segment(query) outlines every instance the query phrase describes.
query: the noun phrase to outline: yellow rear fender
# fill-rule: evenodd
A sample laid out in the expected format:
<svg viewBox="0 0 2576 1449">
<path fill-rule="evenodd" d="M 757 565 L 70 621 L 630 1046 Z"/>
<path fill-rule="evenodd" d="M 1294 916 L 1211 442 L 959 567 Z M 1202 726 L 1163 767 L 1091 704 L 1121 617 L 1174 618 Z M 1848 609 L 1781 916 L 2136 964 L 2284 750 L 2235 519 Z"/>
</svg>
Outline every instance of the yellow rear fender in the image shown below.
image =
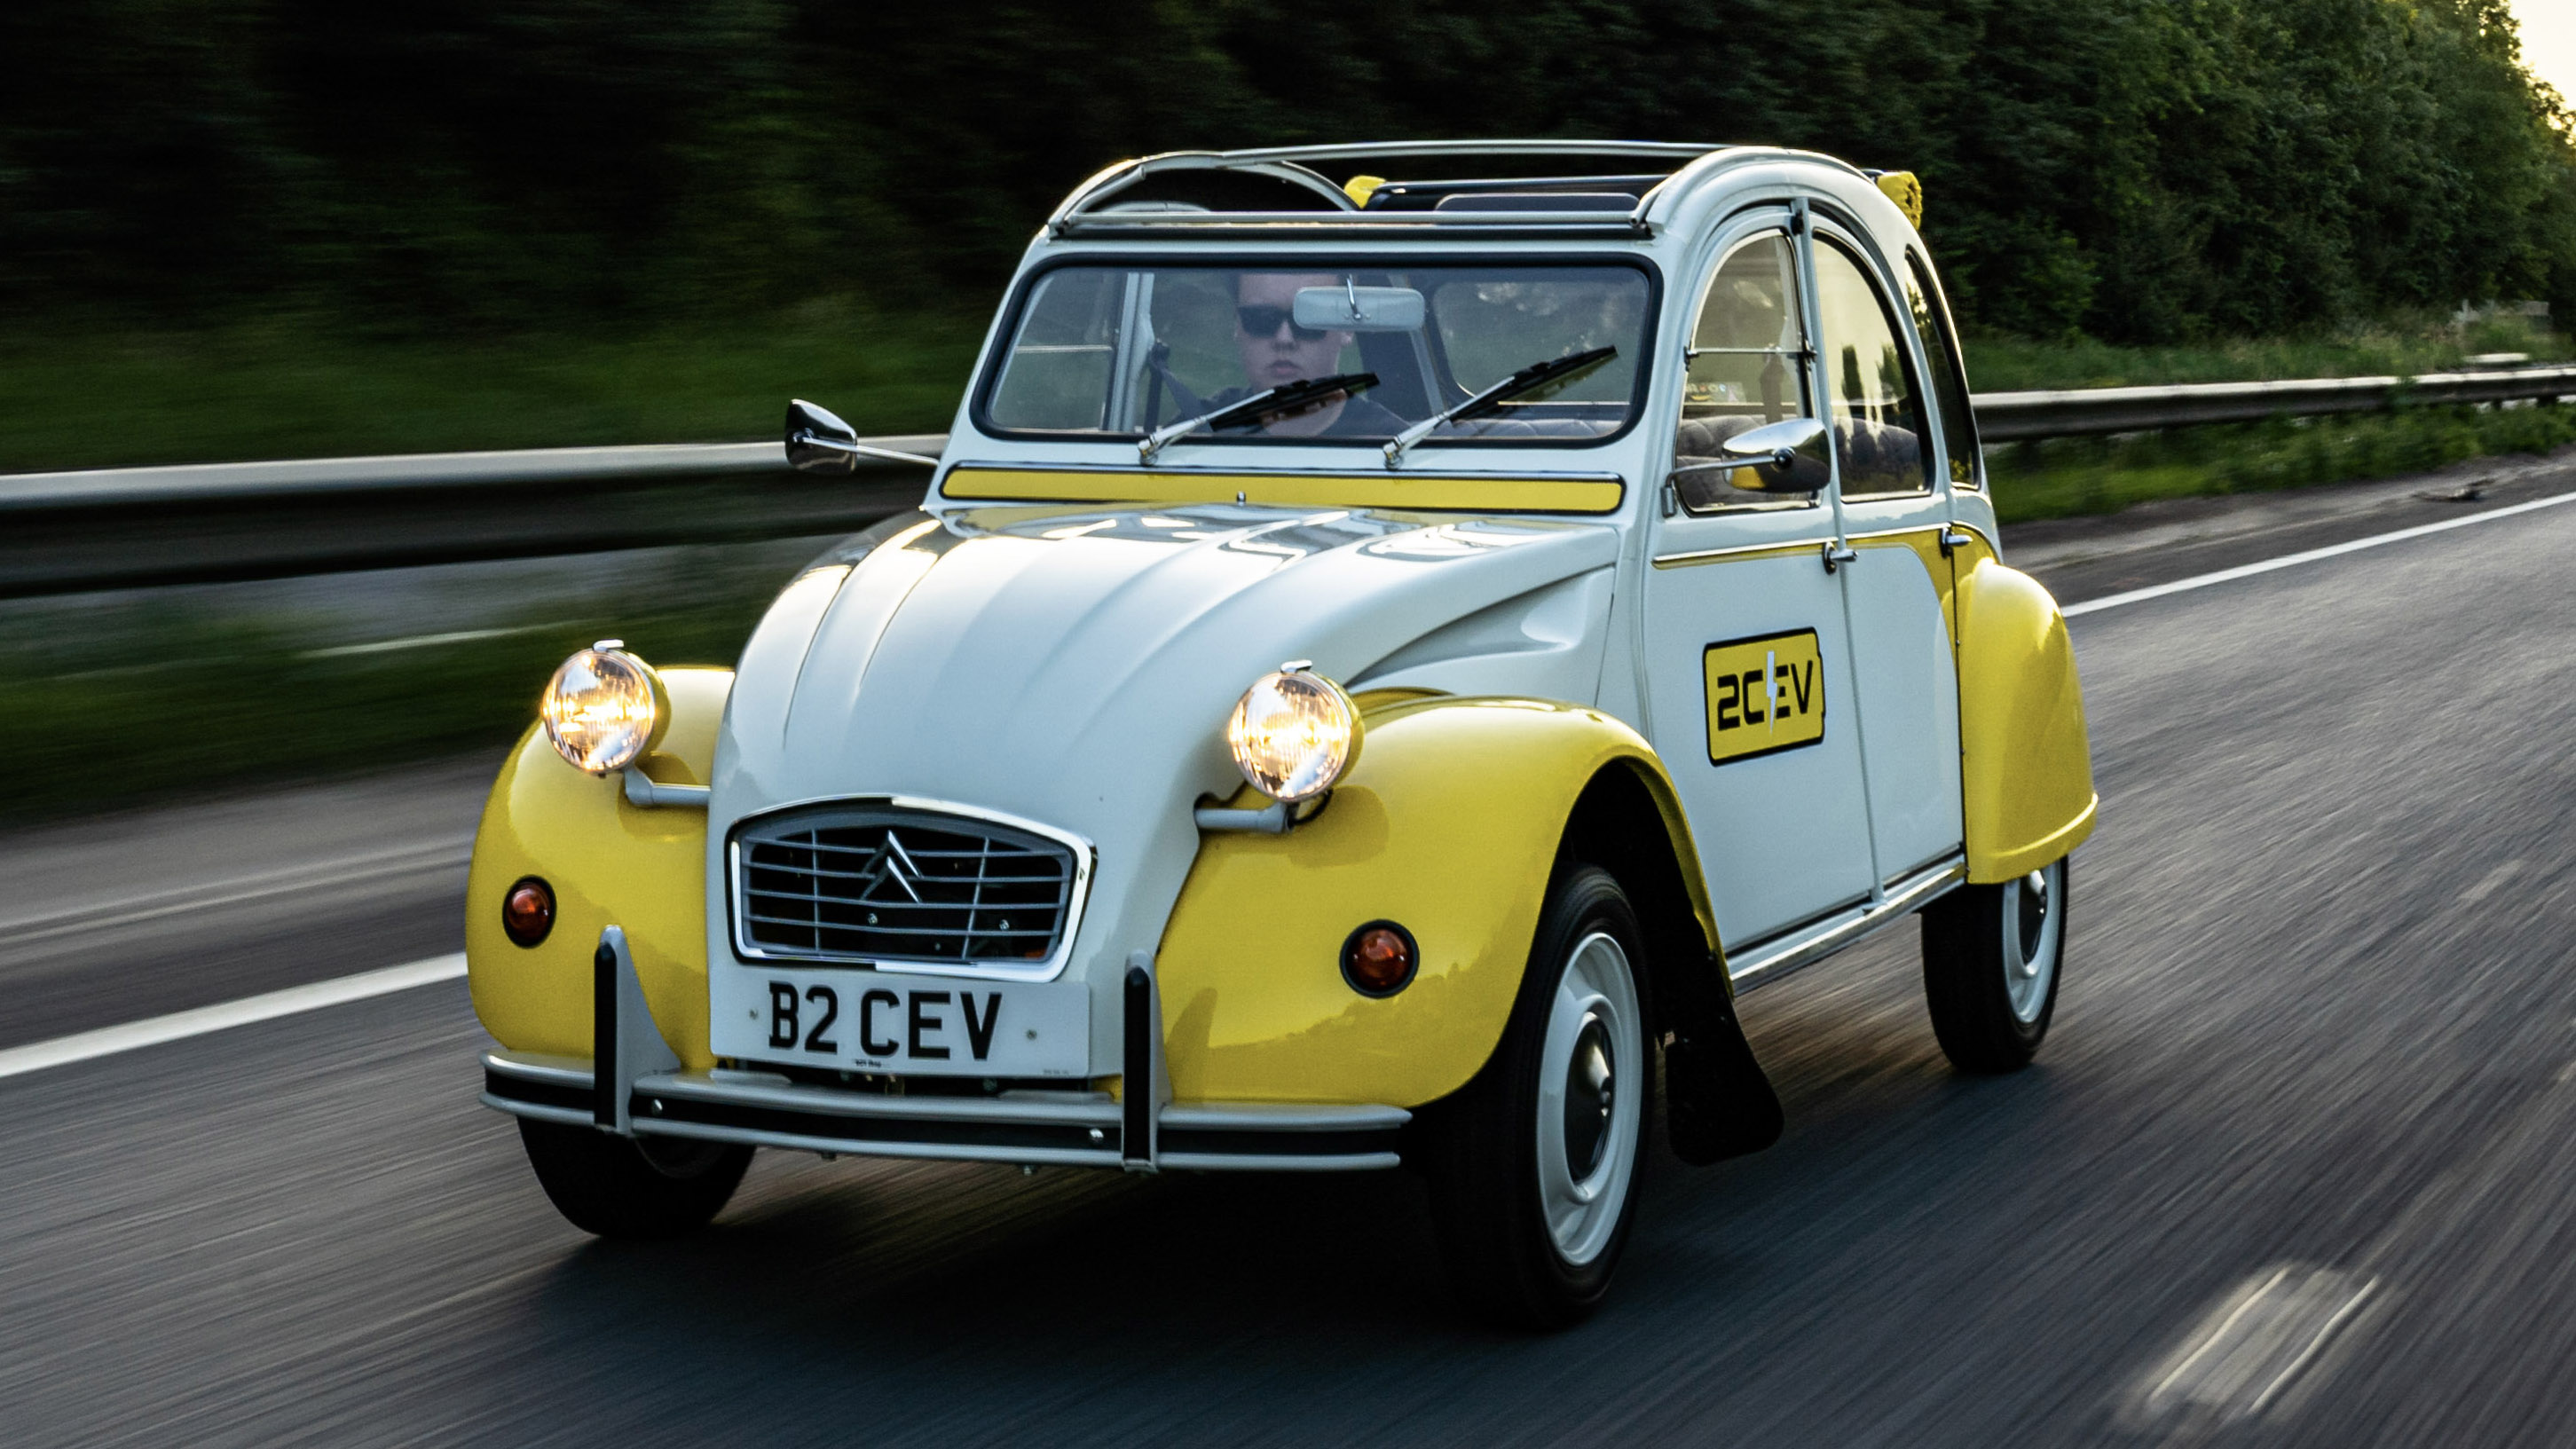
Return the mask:
<svg viewBox="0 0 2576 1449">
<path fill-rule="evenodd" d="M 2091 834 L 2099 805 L 2090 771 L 2088 736 L 2076 666 L 2064 617 L 2044 587 L 2028 576 L 1981 555 L 1957 583 L 1964 831 L 1970 881 L 1994 884 L 2027 873 L 2067 854 Z"/>
<path fill-rule="evenodd" d="M 592 1056 L 592 958 L 604 927 L 624 927 L 646 999 L 667 1043 L 688 1068 L 709 1068 L 704 871 L 706 812 L 687 808 L 640 808 L 627 803 L 618 777 L 594 777 L 567 763 L 533 726 L 506 762 L 493 788 L 476 838 L 468 885 L 466 941 L 472 1002 L 486 1030 L 509 1050 L 586 1057 Z M 669 693 L 673 718 L 658 748 L 641 763 L 656 783 L 705 785 L 710 779 L 716 734 L 734 676 L 729 670 L 676 668 L 659 671 Z M 514 883 L 530 875 L 548 882 L 557 904 L 551 933 L 533 948 L 517 946 L 502 931 L 502 900 Z"/>
<path fill-rule="evenodd" d="M 1589 708 L 1509 698 L 1364 699 L 1365 749 L 1320 815 L 1283 835 L 1206 834 L 1157 952 L 1172 1089 L 1178 1100 L 1421 1104 L 1456 1091 L 1485 1064 L 1510 1017 L 1560 851 L 1587 848 L 1631 857 L 1601 862 L 1622 875 L 1645 918 L 1650 957 L 1675 942 L 1694 965 L 1715 962 L 1714 920 L 1670 783 L 1648 744 L 1626 725 Z M 1342 975 L 1342 948 L 1358 928 L 1383 920 L 1401 924 L 1418 945 L 1418 973 L 1407 987 L 1385 998 L 1362 995 Z M 1247 789 L 1237 805 L 1264 803 Z"/>
</svg>

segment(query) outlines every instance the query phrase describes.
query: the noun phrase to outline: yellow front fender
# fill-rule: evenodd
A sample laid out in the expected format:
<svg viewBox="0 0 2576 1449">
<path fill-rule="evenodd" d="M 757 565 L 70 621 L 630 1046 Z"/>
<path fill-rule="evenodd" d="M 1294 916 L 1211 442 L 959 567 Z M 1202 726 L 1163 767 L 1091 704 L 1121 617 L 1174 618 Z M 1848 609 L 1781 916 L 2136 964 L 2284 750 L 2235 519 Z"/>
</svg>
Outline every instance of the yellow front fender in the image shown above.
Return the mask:
<svg viewBox="0 0 2576 1449">
<path fill-rule="evenodd" d="M 686 1067 L 709 1068 L 705 909 L 705 811 L 685 808 L 639 808 L 626 803 L 618 777 L 594 778 L 566 762 L 533 727 L 504 766 L 491 793 L 475 842 L 468 886 L 466 940 L 471 998 L 485 1029 L 506 1049 L 580 1057 L 593 1056 L 593 954 L 606 925 L 625 927 L 643 991 L 666 1041 Z M 662 669 L 674 716 L 658 749 L 644 761 L 647 777 L 664 784 L 706 784 L 711 777 L 715 738 L 734 675 L 726 669 Z M 558 910 L 552 932 L 533 949 L 517 946 L 502 932 L 502 899 L 517 879 L 543 878 L 553 890 Z"/>
<path fill-rule="evenodd" d="M 2065 621 L 2053 599 L 2037 581 L 1981 554 L 1957 581 L 1958 657 L 1965 846 L 1971 882 L 1995 883 L 2019 876 L 2066 855 L 2091 834 L 2099 806 L 2090 771 L 2089 744 L 2078 676 Z"/>
<path fill-rule="evenodd" d="M 1480 1069 L 1501 1037 L 1519 988 L 1557 851 L 1578 798 L 1605 767 L 1633 770 L 1655 802 L 1710 950 L 1715 950 L 1714 921 L 1671 785 L 1648 744 L 1625 725 L 1592 709 L 1529 700 L 1416 698 L 1367 711 L 1365 749 L 1320 816 L 1284 835 L 1207 834 L 1169 921 L 1157 956 L 1172 1092 L 1181 1101 L 1349 1102 L 1415 1106 L 1455 1091 Z M 1420 947 L 1417 979 L 1393 997 L 1362 997 L 1341 976 L 1340 951 L 1355 928 L 1380 919 L 1403 924 Z"/>
</svg>

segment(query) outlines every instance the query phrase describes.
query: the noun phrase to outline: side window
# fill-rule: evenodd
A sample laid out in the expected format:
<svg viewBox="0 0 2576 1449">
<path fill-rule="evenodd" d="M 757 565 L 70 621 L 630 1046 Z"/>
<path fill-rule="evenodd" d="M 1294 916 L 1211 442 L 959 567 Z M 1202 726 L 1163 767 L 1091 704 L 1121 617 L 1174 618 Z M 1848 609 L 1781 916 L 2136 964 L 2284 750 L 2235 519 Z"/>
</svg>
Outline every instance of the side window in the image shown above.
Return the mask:
<svg viewBox="0 0 2576 1449">
<path fill-rule="evenodd" d="M 1026 304 L 1018 335 L 995 390 L 994 408 L 1017 426 L 1050 429 L 1097 429 L 1102 426 L 1111 385 L 1124 278 L 1109 270 L 1067 268 L 1043 276 Z"/>
<path fill-rule="evenodd" d="M 1676 487 L 1683 505 L 1695 512 L 1734 506 L 1780 506 L 1776 498 L 1730 487 L 1731 469 L 1703 466 L 1720 461 L 1718 443 L 1737 433 L 1783 419 L 1812 414 L 1802 356 L 1805 346 L 1792 249 L 1785 235 L 1775 232 L 1743 242 L 1727 255 L 1709 287 L 1692 334 L 1676 448 Z"/>
<path fill-rule="evenodd" d="M 1820 236 L 1815 247 L 1817 290 L 1826 382 L 1834 397 L 1833 422 L 1845 499 L 1921 493 L 1932 488 L 1931 461 L 1922 441 L 1924 413 L 1892 311 L 1862 264 L 1838 244 Z"/>
<path fill-rule="evenodd" d="M 1923 354 L 1932 373 L 1932 387 L 1941 417 L 1941 435 L 1954 487 L 1983 488 L 1982 459 L 1964 369 L 1948 313 L 1923 257 L 1909 250 L 1908 302 Z"/>
</svg>

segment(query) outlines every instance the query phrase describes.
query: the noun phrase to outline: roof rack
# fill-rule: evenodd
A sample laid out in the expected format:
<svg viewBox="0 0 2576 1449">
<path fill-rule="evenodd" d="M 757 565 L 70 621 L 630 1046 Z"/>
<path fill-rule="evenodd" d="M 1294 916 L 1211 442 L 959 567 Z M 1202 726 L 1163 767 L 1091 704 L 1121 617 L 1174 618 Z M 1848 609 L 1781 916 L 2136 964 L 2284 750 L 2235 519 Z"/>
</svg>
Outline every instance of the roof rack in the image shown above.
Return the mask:
<svg viewBox="0 0 2576 1449">
<path fill-rule="evenodd" d="M 1472 229 L 1480 235 L 1645 235 L 1650 229 L 1643 218 L 1657 184 L 1691 162 L 1727 148 L 1707 143 L 1509 139 L 1388 142 L 1166 153 L 1109 167 L 1078 186 L 1048 219 L 1047 231 L 1057 237 L 1171 236 L 1398 236 Z M 1429 195 L 1434 208 L 1365 208 L 1317 166 L 1399 159 L 1449 160 L 1505 157 L 1547 158 L 1558 174 L 1527 178 L 1468 178 L 1390 183 L 1390 198 Z M 1287 189 L 1281 200 L 1306 205 L 1250 210 L 1216 209 L 1188 203 L 1119 203 L 1116 199 L 1159 177 L 1185 172 L 1222 173 L 1280 183 Z M 1453 193 L 1580 190 L 1587 183 L 1635 204 L 1594 210 L 1435 209 L 1438 197 Z M 1626 164 L 1593 174 L 1560 163 L 1587 157 Z M 1641 160 L 1671 163 L 1639 175 Z"/>
</svg>

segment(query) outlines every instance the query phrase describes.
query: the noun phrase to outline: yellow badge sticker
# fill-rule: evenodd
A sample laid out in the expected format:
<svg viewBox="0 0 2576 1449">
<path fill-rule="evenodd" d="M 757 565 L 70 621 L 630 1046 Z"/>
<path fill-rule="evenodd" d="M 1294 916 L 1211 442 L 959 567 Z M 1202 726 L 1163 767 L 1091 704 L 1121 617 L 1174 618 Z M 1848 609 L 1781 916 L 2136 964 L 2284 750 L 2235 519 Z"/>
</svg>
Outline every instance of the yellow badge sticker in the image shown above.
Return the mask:
<svg viewBox="0 0 2576 1449">
<path fill-rule="evenodd" d="M 1711 644 L 1704 651 L 1709 761 L 1714 765 L 1817 743 L 1824 737 L 1825 697 L 1818 634 L 1810 629 Z"/>
</svg>

